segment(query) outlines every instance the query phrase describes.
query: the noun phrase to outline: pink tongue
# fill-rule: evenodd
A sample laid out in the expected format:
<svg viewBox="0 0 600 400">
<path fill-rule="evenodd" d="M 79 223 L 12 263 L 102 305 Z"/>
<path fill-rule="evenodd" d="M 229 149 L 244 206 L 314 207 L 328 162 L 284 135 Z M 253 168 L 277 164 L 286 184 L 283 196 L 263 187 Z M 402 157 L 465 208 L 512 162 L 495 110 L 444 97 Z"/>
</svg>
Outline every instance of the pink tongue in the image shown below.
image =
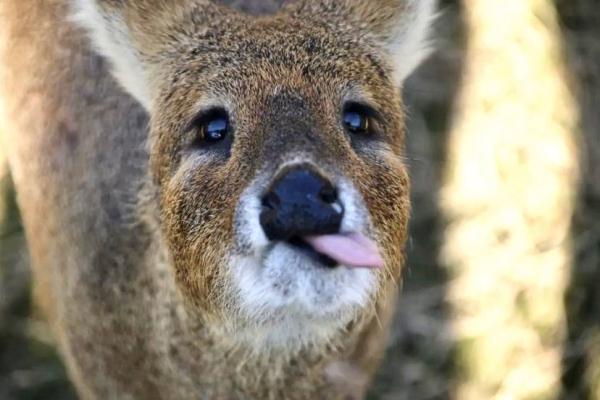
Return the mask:
<svg viewBox="0 0 600 400">
<path fill-rule="evenodd" d="M 384 262 L 375 243 L 359 233 L 351 233 L 349 234 L 337 234 L 317 236 L 308 236 L 303 238 L 306 242 L 312 246 L 314 250 L 329 257 L 338 263 L 345 266 L 360 268 L 380 268 L 384 266 Z"/>
</svg>

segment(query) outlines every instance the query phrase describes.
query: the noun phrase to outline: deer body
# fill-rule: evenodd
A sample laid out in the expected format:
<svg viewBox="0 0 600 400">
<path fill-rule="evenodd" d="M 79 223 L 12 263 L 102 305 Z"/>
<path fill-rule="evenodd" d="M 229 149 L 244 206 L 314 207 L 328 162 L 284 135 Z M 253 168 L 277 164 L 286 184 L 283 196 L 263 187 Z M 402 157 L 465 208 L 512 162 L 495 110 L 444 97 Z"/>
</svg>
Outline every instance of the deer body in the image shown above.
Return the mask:
<svg viewBox="0 0 600 400">
<path fill-rule="evenodd" d="M 399 159 L 402 149 L 402 119 L 397 91 L 407 72 L 395 70 L 385 58 L 373 61 L 368 74 L 373 102 L 385 102 L 382 112 L 396 134 L 385 144 L 355 151 L 368 159 L 336 169 L 335 165 L 351 147 L 342 140 L 318 136 L 329 125 L 307 111 L 317 109 L 319 96 L 332 97 L 303 84 L 304 76 L 327 75 L 327 65 L 361 77 L 361 64 L 345 66 L 344 57 L 356 57 L 353 47 L 341 53 L 335 46 L 337 31 L 324 27 L 353 24 L 336 15 L 312 28 L 311 16 L 328 12 L 329 1 L 304 2 L 292 13 L 295 17 L 278 16 L 279 2 L 249 1 L 215 5 L 200 1 L 118 1 L 7 0 L 0 6 L 2 51 L 0 71 L 2 115 L 11 170 L 15 181 L 34 270 L 36 298 L 48 316 L 71 377 L 82 399 L 113 399 L 360 398 L 384 351 L 387 326 L 393 309 L 408 212 L 406 172 Z M 328 177 L 349 176 L 359 176 L 355 191 L 365 197 L 364 213 L 348 199 L 354 192 L 338 189 L 346 214 L 355 213 L 354 229 L 370 232 L 382 250 L 387 267 L 381 271 L 353 270 L 282 272 L 277 260 L 290 249 L 276 247 L 264 258 L 269 277 L 255 278 L 254 237 L 258 224 L 244 213 L 252 209 L 252 194 L 264 189 L 295 156 Z M 224 150 L 182 150 L 174 141 L 176 120 L 187 121 L 191 111 L 217 102 L 233 116 L 237 101 L 254 104 L 252 112 L 237 111 L 233 146 Z M 428 19 L 431 2 L 384 1 L 379 6 L 397 8 Z M 351 3 L 380 30 L 383 18 L 359 1 Z M 425 31 L 410 38 L 411 18 L 397 40 L 421 42 Z M 243 44 L 227 30 L 247 36 L 263 31 L 265 35 Z M 258 298 L 253 289 L 266 279 L 268 296 Z M 408 64 L 419 62 L 410 47 L 405 47 Z M 323 316 L 301 301 L 310 298 L 323 311 Z M 243 123 L 262 134 L 244 136 Z M 314 131 L 318 147 L 301 134 Z M 368 193 L 369 184 L 388 188 L 379 192 Z M 378 162 L 369 159 L 372 151 L 382 151 Z M 287 40 L 286 25 L 299 34 Z M 129 82 L 132 73 L 143 75 L 144 80 Z M 247 80 L 235 81 L 236 75 L 258 76 Z M 343 285 L 349 281 L 357 287 L 348 293 Z M 289 49 L 277 50 L 282 41 L 291 43 Z M 221 93 L 212 99 L 203 98 L 205 92 Z M 387 38 L 392 33 L 378 32 L 373 37 Z M 281 307 L 277 301 L 298 295 Z M 298 132 L 282 140 L 285 132 Z M 303 36 L 315 37 L 307 44 Z M 225 82 L 219 89 L 212 82 Z"/>
</svg>

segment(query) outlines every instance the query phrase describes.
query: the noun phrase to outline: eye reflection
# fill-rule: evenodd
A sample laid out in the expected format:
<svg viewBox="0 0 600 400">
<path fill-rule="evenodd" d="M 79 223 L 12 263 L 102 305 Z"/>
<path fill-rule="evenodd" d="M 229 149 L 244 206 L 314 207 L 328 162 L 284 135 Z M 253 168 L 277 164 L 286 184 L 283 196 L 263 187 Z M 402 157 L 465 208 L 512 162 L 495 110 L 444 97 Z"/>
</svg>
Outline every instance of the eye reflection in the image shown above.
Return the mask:
<svg viewBox="0 0 600 400">
<path fill-rule="evenodd" d="M 369 114 L 369 110 L 362 106 L 357 104 L 349 104 L 345 109 L 343 115 L 343 122 L 345 127 L 349 132 L 354 133 L 361 134 L 368 133 L 370 128 Z"/>
<path fill-rule="evenodd" d="M 224 118 L 218 117 L 209 121 L 205 129 L 204 135 L 204 139 L 210 141 L 218 141 L 224 139 L 228 132 L 228 121 Z"/>
</svg>

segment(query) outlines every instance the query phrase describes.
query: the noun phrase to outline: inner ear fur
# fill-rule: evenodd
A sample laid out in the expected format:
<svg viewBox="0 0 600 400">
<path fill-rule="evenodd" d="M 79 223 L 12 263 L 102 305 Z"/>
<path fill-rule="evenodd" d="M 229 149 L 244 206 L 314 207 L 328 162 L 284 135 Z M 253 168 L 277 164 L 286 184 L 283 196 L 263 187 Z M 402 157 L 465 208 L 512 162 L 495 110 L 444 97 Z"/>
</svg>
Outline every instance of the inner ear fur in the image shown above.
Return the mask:
<svg viewBox="0 0 600 400">
<path fill-rule="evenodd" d="M 223 5 L 204 0 L 73 0 L 73 20 L 87 31 L 94 47 L 111 62 L 113 74 L 122 86 L 149 111 L 152 105 L 151 82 L 151 72 L 163 55 L 182 42 L 189 39 L 202 23 L 203 19 L 207 21 L 233 12 Z"/>
</svg>

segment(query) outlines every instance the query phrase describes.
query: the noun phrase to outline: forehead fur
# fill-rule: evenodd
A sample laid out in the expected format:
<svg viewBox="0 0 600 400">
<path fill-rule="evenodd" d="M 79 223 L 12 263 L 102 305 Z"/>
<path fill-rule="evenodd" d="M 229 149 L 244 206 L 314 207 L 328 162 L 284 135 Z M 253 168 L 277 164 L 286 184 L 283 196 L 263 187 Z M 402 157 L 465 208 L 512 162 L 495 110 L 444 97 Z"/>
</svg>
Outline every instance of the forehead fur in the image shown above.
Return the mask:
<svg viewBox="0 0 600 400">
<path fill-rule="evenodd" d="M 118 0 L 73 0 L 78 21 L 88 29 L 97 48 L 113 62 L 115 76 L 148 110 L 151 106 L 155 84 L 161 80 L 166 58 L 180 56 L 177 52 L 186 49 L 203 36 L 211 35 L 224 40 L 228 32 L 240 40 L 242 31 L 251 35 L 244 38 L 256 38 L 268 34 L 249 30 L 250 27 L 267 27 L 268 22 L 280 24 L 282 33 L 291 37 L 300 33 L 297 29 L 298 24 L 305 23 L 304 29 L 311 25 L 321 35 L 332 36 L 341 39 L 334 44 L 342 47 L 368 43 L 372 49 L 376 50 L 386 67 L 391 70 L 394 84 L 398 87 L 427 54 L 426 39 L 436 0 L 300 0 L 296 1 L 268 0 L 264 2 L 256 0 L 220 0 L 215 2 L 199 0 L 139 0 L 126 2 Z M 319 51 L 319 56 L 326 57 L 326 53 Z"/>
<path fill-rule="evenodd" d="M 334 31 L 328 25 L 305 21 L 285 15 L 259 20 L 248 20 L 244 18 L 220 20 L 216 19 L 210 28 L 199 32 L 173 51 L 172 57 L 165 57 L 159 68 L 165 74 L 170 74 L 162 80 L 166 90 L 175 89 L 185 75 L 193 75 L 198 78 L 195 83 L 200 85 L 205 78 L 216 86 L 240 84 L 270 84 L 300 88 L 305 83 L 340 86 L 374 86 L 374 92 L 379 92 L 383 86 L 392 85 L 392 71 L 368 37 L 350 31 L 346 32 Z"/>
<path fill-rule="evenodd" d="M 251 15 L 271 15 L 276 13 L 283 7 L 293 3 L 297 0 L 213 0 L 214 3 L 223 5 L 237 11 Z"/>
</svg>

